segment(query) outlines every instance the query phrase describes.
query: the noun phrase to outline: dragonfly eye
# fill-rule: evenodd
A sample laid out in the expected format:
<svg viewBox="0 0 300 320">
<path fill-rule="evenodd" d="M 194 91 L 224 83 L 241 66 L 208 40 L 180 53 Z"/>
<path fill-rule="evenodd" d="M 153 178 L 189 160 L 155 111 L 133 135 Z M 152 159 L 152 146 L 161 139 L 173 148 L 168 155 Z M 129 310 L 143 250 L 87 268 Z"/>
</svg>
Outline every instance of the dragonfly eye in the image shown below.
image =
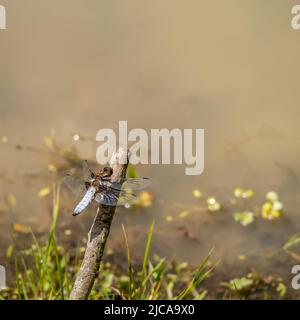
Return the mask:
<svg viewBox="0 0 300 320">
<path fill-rule="evenodd" d="M 113 173 L 113 169 L 109 167 L 104 167 L 103 171 L 104 175 L 102 176 L 110 177 Z"/>
</svg>

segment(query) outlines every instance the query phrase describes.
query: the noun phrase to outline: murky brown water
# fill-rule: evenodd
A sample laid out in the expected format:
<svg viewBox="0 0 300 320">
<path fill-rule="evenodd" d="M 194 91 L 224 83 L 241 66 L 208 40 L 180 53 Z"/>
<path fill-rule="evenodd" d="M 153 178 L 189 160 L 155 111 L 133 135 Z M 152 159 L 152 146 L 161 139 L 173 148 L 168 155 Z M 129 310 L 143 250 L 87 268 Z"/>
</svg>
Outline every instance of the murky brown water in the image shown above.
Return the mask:
<svg viewBox="0 0 300 320">
<path fill-rule="evenodd" d="M 8 143 L 0 145 L 1 198 L 9 191 L 16 195 L 17 205 L 13 216 L 2 218 L 0 233 L 9 237 L 8 221 L 17 221 L 38 226 L 48 225 L 50 220 L 49 201 L 37 198 L 38 189 L 51 183 L 46 173 L 49 159 L 47 155 L 14 149 L 17 144 L 43 148 L 43 138 L 54 128 L 59 140 L 66 145 L 75 144 L 84 157 L 95 158 L 96 144 L 89 142 L 72 143 L 71 134 L 76 132 L 94 139 L 97 131 L 104 127 L 117 129 L 119 120 L 128 120 L 129 128 L 205 128 L 205 173 L 197 178 L 184 176 L 184 166 L 139 166 L 139 173 L 153 178 L 152 191 L 156 198 L 154 206 L 141 215 L 125 213 L 117 215 L 114 230 L 117 238 L 120 222 L 124 222 L 143 238 L 150 222 L 155 219 L 157 223 L 157 248 L 164 254 L 176 253 L 179 258 L 197 262 L 213 246 L 230 261 L 235 261 L 237 254 L 260 255 L 276 248 L 300 228 L 299 207 L 299 110 L 298 101 L 300 60 L 300 33 L 290 28 L 292 1 L 252 0 L 238 2 L 230 0 L 212 1 L 154 1 L 149 2 L 129 1 L 33 1 L 1 0 L 7 11 L 8 29 L 0 33 L 0 136 L 8 136 Z M 192 190 L 197 187 L 207 195 L 214 195 L 222 202 L 228 201 L 235 186 L 252 187 L 256 192 L 254 203 L 260 205 L 266 192 L 273 189 L 280 194 L 288 221 L 272 224 L 259 224 L 255 227 L 244 228 L 232 221 L 231 212 L 221 213 L 219 218 L 205 213 L 194 214 L 182 222 L 166 223 L 164 216 L 181 213 L 176 203 L 187 206 L 196 205 L 198 201 L 192 197 Z M 177 228 L 184 225 L 188 228 L 192 239 L 181 236 Z M 40 180 L 23 175 L 41 175 Z M 66 212 L 62 219 L 72 220 Z"/>
</svg>

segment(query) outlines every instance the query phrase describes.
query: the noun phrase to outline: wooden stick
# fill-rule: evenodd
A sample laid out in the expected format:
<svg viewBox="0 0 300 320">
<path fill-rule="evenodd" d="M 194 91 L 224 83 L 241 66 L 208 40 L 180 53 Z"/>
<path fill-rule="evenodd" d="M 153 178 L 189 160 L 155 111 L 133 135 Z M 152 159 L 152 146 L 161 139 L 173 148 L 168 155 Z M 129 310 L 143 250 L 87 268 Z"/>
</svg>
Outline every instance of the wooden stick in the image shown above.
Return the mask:
<svg viewBox="0 0 300 320">
<path fill-rule="evenodd" d="M 99 273 L 99 269 L 106 243 L 110 230 L 116 207 L 114 206 L 109 206 L 99 205 L 94 221 L 88 235 L 88 241 L 83 261 L 80 269 L 77 274 L 75 282 L 69 298 L 71 300 L 82 300 L 87 299 L 92 289 L 95 280 Z M 127 150 L 120 148 L 112 157 L 110 162 L 113 172 L 111 179 L 112 182 L 117 181 L 121 178 L 125 178 L 128 164 L 128 154 Z"/>
</svg>

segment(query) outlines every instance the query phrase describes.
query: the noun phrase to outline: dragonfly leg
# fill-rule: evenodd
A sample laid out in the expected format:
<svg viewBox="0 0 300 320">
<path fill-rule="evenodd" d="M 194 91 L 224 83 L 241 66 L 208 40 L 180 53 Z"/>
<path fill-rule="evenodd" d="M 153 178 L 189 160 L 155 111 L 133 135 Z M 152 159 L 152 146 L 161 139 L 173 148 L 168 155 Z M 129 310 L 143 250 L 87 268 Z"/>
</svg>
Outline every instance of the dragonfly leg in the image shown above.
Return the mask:
<svg viewBox="0 0 300 320">
<path fill-rule="evenodd" d="M 91 183 L 87 181 L 85 183 L 86 190 L 88 190 L 91 185 Z"/>
</svg>

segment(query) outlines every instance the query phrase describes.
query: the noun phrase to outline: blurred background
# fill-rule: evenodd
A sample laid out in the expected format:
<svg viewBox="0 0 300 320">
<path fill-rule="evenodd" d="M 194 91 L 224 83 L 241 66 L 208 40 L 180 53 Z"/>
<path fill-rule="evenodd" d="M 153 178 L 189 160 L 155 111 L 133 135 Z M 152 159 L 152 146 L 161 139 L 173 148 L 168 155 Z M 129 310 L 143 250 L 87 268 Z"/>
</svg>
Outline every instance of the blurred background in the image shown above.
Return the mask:
<svg viewBox="0 0 300 320">
<path fill-rule="evenodd" d="M 201 176 L 184 176 L 184 165 L 141 165 L 136 167 L 138 174 L 152 178 L 153 183 L 146 197 L 150 202 L 140 208 L 119 209 L 116 215 L 110 241 L 112 247 L 122 242 L 121 223 L 125 224 L 133 246 L 138 246 L 146 236 L 151 221 L 155 219 L 154 251 L 161 255 L 173 256 L 197 264 L 213 246 L 217 255 L 230 270 L 239 272 L 254 267 L 263 273 L 276 272 L 289 279 L 290 267 L 295 261 L 286 262 L 287 256 L 268 259 L 269 254 L 281 248 L 300 227 L 299 204 L 299 75 L 300 32 L 291 28 L 291 8 L 295 1 L 252 0 L 186 1 L 71 1 L 1 0 L 7 11 L 7 30 L 0 32 L 0 242 L 2 254 L 11 238 L 11 225 L 29 225 L 42 234 L 48 229 L 51 219 L 51 196 L 47 190 L 70 167 L 64 158 L 49 152 L 49 137 L 52 133 L 62 148 L 75 148 L 79 158 L 95 160 L 97 144 L 94 137 L 100 128 L 111 128 L 118 131 L 118 120 L 127 120 L 129 128 L 169 128 L 205 128 L 205 170 Z M 77 200 L 65 194 L 59 218 L 63 228 L 77 229 L 80 235 L 86 234 L 94 215 L 94 207 L 75 219 L 70 215 Z"/>
</svg>

